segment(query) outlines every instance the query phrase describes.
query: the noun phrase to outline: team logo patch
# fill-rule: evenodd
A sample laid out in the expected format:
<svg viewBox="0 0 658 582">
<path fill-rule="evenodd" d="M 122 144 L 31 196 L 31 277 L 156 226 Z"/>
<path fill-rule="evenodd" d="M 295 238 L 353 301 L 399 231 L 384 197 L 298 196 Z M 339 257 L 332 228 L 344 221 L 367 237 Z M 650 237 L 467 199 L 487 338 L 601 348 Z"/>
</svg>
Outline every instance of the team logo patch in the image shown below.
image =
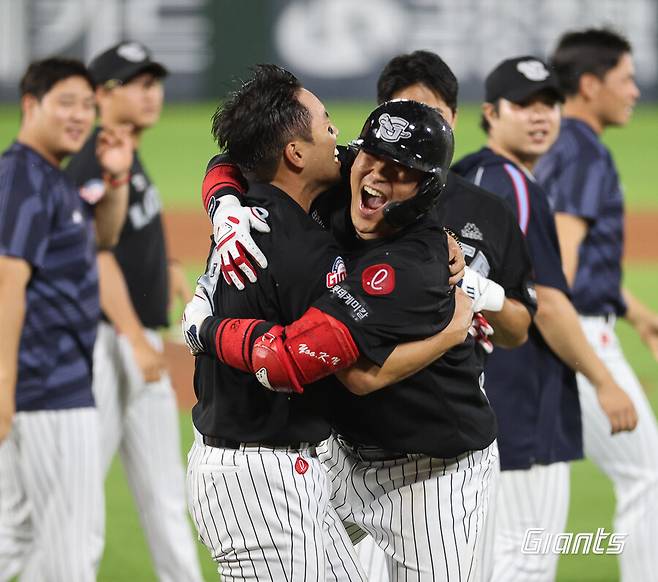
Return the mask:
<svg viewBox="0 0 658 582">
<path fill-rule="evenodd" d="M 100 179 L 90 179 L 81 186 L 79 192 L 81 198 L 91 205 L 96 204 L 104 195 L 106 190 L 105 183 Z"/>
<path fill-rule="evenodd" d="M 309 467 L 309 463 L 301 457 L 297 457 L 294 467 L 296 472 L 301 475 L 305 474 Z"/>
<path fill-rule="evenodd" d="M 519 72 L 525 76 L 528 80 L 536 82 L 544 81 L 545 79 L 549 77 L 550 73 L 543 63 L 537 60 L 531 59 L 533 60 L 526 60 L 518 62 L 516 67 Z"/>
<path fill-rule="evenodd" d="M 403 118 L 399 117 L 391 117 L 388 113 L 384 113 L 378 119 L 380 126 L 376 132 L 376 136 L 384 141 L 391 143 L 397 142 L 401 139 L 409 139 L 412 133 L 404 130 L 409 126 L 409 122 Z"/>
<path fill-rule="evenodd" d="M 331 272 L 327 273 L 326 278 L 326 287 L 330 289 L 336 285 L 341 282 L 346 278 L 347 274 L 346 266 L 342 257 L 338 256 L 334 261 Z"/>
<path fill-rule="evenodd" d="M 473 223 L 470 222 L 465 224 L 461 231 L 461 236 L 465 238 L 469 238 L 475 240 L 483 240 L 483 236 L 479 228 Z"/>
<path fill-rule="evenodd" d="M 389 264 L 377 264 L 369 267 L 364 270 L 362 274 L 362 287 L 366 293 L 373 296 L 390 294 L 395 288 L 395 271 Z"/>
</svg>

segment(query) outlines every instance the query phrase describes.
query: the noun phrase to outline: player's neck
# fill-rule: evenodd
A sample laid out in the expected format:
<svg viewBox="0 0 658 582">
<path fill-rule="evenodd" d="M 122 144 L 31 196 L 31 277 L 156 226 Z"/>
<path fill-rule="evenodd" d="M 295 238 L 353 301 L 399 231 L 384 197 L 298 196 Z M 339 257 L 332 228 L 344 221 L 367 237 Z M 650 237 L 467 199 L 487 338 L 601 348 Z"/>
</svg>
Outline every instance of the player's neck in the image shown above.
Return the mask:
<svg viewBox="0 0 658 582">
<path fill-rule="evenodd" d="M 563 106 L 562 112 L 564 117 L 574 118 L 584 122 L 598 135 L 602 134 L 605 128 L 599 118 L 585 102 L 578 96 L 572 98 L 568 98 Z"/>
<path fill-rule="evenodd" d="M 31 132 L 25 128 L 21 128 L 16 138 L 18 142 L 28 147 L 36 152 L 54 166 L 60 167 L 64 158 L 58 156 L 43 145 L 39 139 Z"/>
<path fill-rule="evenodd" d="M 495 153 L 510 160 L 520 168 L 526 170 L 531 174 L 538 159 L 537 157 L 528 158 L 520 156 L 507 148 L 504 147 L 490 138 L 487 142 L 487 146 Z"/>
<path fill-rule="evenodd" d="M 283 175 L 277 174 L 270 183 L 274 186 L 285 192 L 291 198 L 308 214 L 312 203 L 323 190 L 317 186 L 312 186 L 299 179 L 294 175 Z"/>
</svg>

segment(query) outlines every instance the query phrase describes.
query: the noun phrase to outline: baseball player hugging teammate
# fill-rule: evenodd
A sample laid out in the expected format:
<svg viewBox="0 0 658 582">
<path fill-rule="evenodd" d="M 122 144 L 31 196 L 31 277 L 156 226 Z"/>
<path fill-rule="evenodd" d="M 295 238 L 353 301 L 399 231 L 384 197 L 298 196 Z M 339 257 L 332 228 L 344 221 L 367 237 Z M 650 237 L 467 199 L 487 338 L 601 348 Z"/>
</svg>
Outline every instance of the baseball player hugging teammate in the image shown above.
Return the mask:
<svg viewBox="0 0 658 582">
<path fill-rule="evenodd" d="M 325 291 L 301 317 L 284 328 L 262 319 L 226 318 L 240 313 L 224 303 L 225 285 L 220 293 L 201 285 L 185 313 L 184 330 L 191 346 L 208 353 L 197 357 L 196 384 L 205 383 L 194 419 L 206 447 L 216 439 L 200 423 L 225 416 L 226 409 L 203 403 L 221 392 L 235 394 L 236 383 L 225 384 L 203 371 L 201 364 L 228 371 L 225 364 L 256 374 L 263 384 L 276 391 L 293 389 L 300 394 L 287 398 L 288 406 L 323 397 L 324 415 L 338 432 L 318 449 L 332 484 L 332 503 L 343 520 L 374 536 L 390 557 L 394 575 L 429 580 L 445 572 L 465 579 L 474 571 L 488 502 L 489 483 L 497 465 L 493 414 L 479 385 L 481 368 L 471 340 L 462 343 L 472 314 L 462 292 L 451 293 L 446 235 L 429 213 L 445 184 L 452 151 L 452 130 L 435 109 L 410 101 L 384 103 L 369 116 L 359 139 L 354 142 L 356 157 L 349 173 L 350 187 L 332 195 L 343 202 L 322 218 L 344 246 L 347 269 L 345 280 Z M 286 263 L 287 271 L 272 272 L 272 261 L 292 256 L 276 238 L 285 236 L 270 212 L 273 233 L 256 237 L 271 265 L 241 294 L 255 293 L 273 277 L 280 287 L 302 256 Z M 200 532 L 208 532 L 203 500 L 210 480 L 197 481 L 211 450 L 194 448 L 190 463 L 192 507 Z M 235 193 L 242 185 L 234 169 L 224 163 L 211 167 L 204 189 L 230 185 Z M 230 441 L 218 437 L 215 445 L 246 451 L 245 437 Z M 248 171 L 252 171 L 237 143 L 226 151 Z M 286 160 L 301 164 L 293 154 L 305 143 L 303 139 L 284 148 Z M 438 349 L 424 356 L 397 358 L 402 352 L 412 354 L 435 343 Z M 222 471 L 227 498 L 234 498 L 238 488 L 232 476 L 228 484 Z M 212 257 L 205 278 L 227 265 Z M 339 382 L 333 377 L 304 389 L 303 385 L 338 371 Z M 254 395 L 261 399 L 275 398 L 256 383 Z M 262 188 L 254 181 L 245 197 L 247 201 Z M 244 252 L 241 248 L 236 267 L 246 273 Z M 452 329 L 458 316 L 467 322 L 456 335 Z M 240 224 L 240 217 L 226 216 L 228 224 Z M 259 547 L 271 545 L 268 536 L 261 536 Z M 432 342 L 413 341 L 434 333 Z M 232 398 L 245 398 L 242 385 Z M 239 483 L 241 466 L 232 462 Z M 254 201 L 262 205 L 269 202 L 271 195 Z M 237 201 L 229 200 L 231 211 L 238 211 Z M 254 570 L 252 555 L 245 578 Z M 225 430 L 226 419 L 213 430 Z M 329 235 L 310 220 L 316 231 Z M 288 297 L 280 288 L 275 296 Z"/>
</svg>

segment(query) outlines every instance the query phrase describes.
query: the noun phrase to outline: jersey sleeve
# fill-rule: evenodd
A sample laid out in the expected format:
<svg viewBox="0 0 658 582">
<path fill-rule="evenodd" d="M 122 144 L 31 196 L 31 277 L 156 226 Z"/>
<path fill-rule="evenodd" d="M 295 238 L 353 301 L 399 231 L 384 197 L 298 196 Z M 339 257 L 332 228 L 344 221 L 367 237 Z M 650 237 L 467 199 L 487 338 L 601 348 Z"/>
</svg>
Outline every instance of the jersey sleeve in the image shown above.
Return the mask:
<svg viewBox="0 0 658 582">
<path fill-rule="evenodd" d="M 454 296 L 449 287 L 447 243 L 443 240 L 443 248 L 432 259 L 424 261 L 420 252 L 414 252 L 413 247 L 398 250 L 394 248 L 368 253 L 350 265 L 347 279 L 335 286 L 315 302 L 314 306 L 340 321 L 347 326 L 361 354 L 381 366 L 398 344 L 425 338 L 438 333 L 448 325 L 454 313 Z M 438 244 L 445 236 L 441 232 Z"/>
<path fill-rule="evenodd" d="M 584 159 L 581 155 L 577 157 L 557 164 L 557 160 L 548 160 L 541 165 L 542 173 L 539 177 L 544 185 L 552 203 L 554 211 L 565 213 L 583 218 L 590 221 L 595 220 L 599 213 L 601 192 L 605 192 L 606 163 L 603 158 Z M 546 173 L 550 167 L 550 175 Z"/>
<path fill-rule="evenodd" d="M 2 207 L 0 214 L 0 255 L 9 256 L 23 259 L 35 268 L 42 267 L 48 244 L 48 240 L 51 218 L 51 213 L 38 192 L 29 190 L 26 179 L 23 189 L 17 180 L 5 190 L 0 192 L 0 203 Z"/>
</svg>

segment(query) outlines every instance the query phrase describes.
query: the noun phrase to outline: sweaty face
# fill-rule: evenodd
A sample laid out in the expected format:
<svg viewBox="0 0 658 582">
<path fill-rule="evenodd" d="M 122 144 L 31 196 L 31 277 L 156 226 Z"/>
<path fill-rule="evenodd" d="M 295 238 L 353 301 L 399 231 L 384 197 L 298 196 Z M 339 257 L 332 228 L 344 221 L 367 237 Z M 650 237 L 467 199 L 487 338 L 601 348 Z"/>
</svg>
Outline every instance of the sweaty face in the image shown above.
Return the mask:
<svg viewBox="0 0 658 582">
<path fill-rule="evenodd" d="M 635 82 L 635 71 L 632 56 L 627 53 L 621 57 L 617 66 L 607 72 L 601 83 L 596 97 L 598 105 L 599 116 L 604 126 L 611 125 L 624 125 L 629 121 L 640 92 Z"/>
<path fill-rule="evenodd" d="M 305 144 L 304 150 L 305 170 L 308 178 L 317 184 L 329 186 L 337 182 L 340 177 L 340 164 L 338 160 L 338 152 L 336 148 L 338 131 L 331 121 L 329 115 L 321 101 L 312 93 L 302 88 L 298 94 L 298 101 L 307 108 L 311 118 L 311 133 L 313 141 Z"/>
<path fill-rule="evenodd" d="M 40 101 L 31 98 L 25 112 L 24 122 L 46 155 L 59 162 L 68 155 L 78 152 L 90 133 L 95 117 L 95 100 L 93 91 L 88 82 L 83 77 L 73 76 L 58 82 L 44 95 Z"/>
<path fill-rule="evenodd" d="M 385 158 L 378 157 L 361 150 L 356 157 L 351 172 L 351 218 L 358 236 L 366 240 L 384 237 L 394 231 L 385 221 L 383 211 L 386 206 L 392 202 L 403 201 L 415 196 L 420 182 L 424 176 L 419 170 L 411 169 Z"/>
<path fill-rule="evenodd" d="M 534 164 L 539 157 L 548 151 L 557 138 L 559 132 L 560 116 L 559 104 L 552 94 L 540 93 L 531 97 L 523 103 L 514 103 L 505 99 L 499 99 L 497 114 L 488 103 L 490 114 L 487 118 L 490 124 L 489 138 L 502 150 L 524 163 Z"/>
<path fill-rule="evenodd" d="M 437 109 L 453 129 L 456 118 L 456 114 L 441 97 L 434 91 L 422 83 L 416 83 L 398 91 L 393 95 L 392 99 L 403 99 L 416 101 Z"/>
<path fill-rule="evenodd" d="M 150 73 L 144 73 L 132 79 L 128 82 L 108 90 L 100 89 L 99 99 L 103 115 L 109 114 L 116 123 L 124 123 L 133 125 L 137 130 L 145 129 L 155 124 L 160 117 L 164 96 L 164 92 L 161 80 Z"/>
</svg>

